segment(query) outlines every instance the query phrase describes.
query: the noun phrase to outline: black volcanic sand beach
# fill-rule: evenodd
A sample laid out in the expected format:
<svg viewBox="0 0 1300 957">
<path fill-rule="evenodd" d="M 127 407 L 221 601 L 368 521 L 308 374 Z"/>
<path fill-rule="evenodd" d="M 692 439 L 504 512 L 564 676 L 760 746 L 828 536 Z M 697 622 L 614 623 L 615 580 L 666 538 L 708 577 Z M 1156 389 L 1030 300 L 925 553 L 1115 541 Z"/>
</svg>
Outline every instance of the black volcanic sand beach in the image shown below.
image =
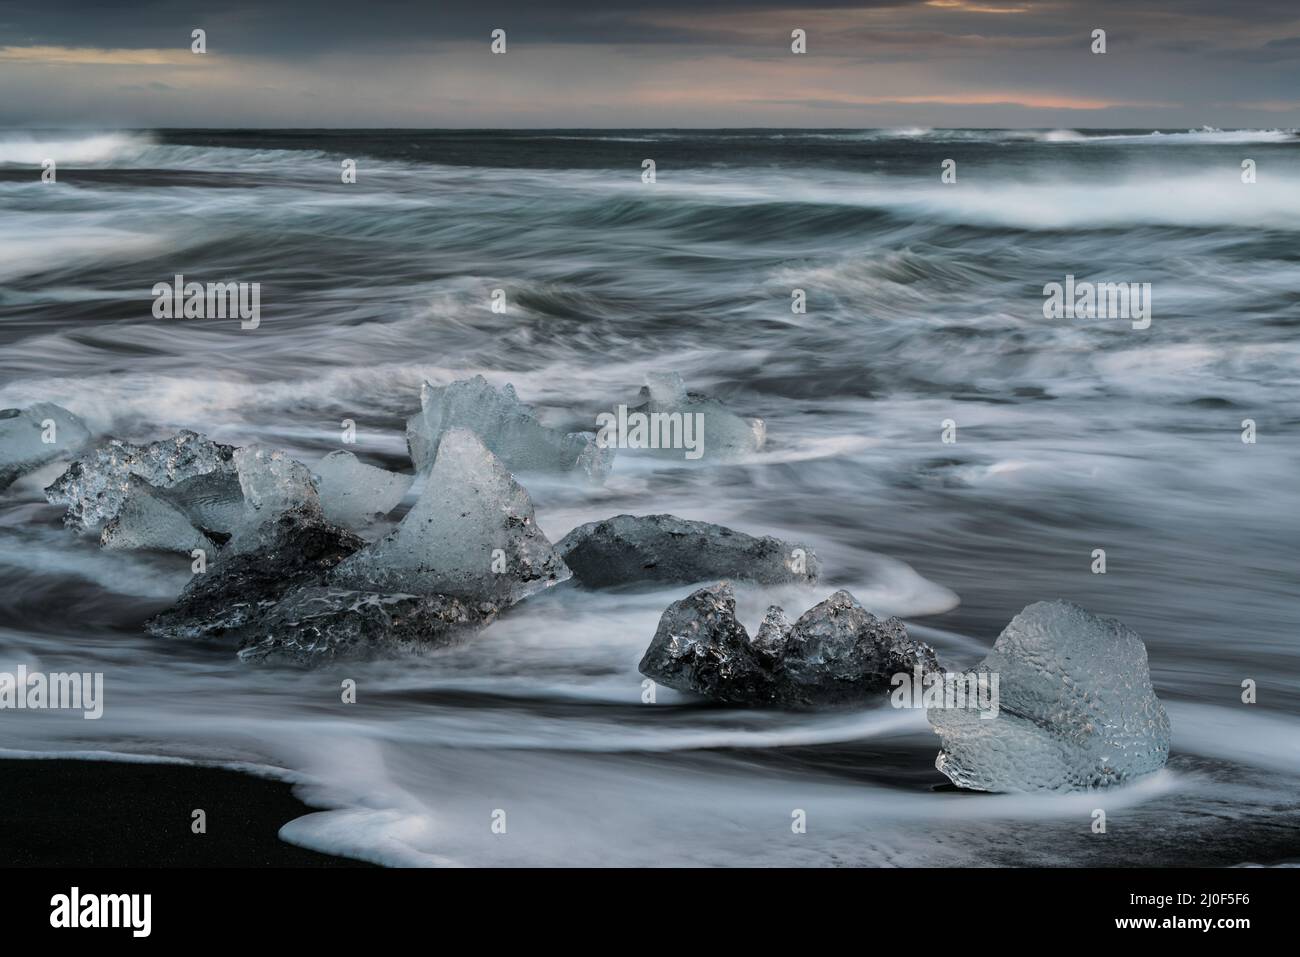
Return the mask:
<svg viewBox="0 0 1300 957">
<path fill-rule="evenodd" d="M 368 867 L 364 862 L 317 853 L 281 841 L 276 834 L 285 822 L 314 810 L 292 796 L 290 784 L 223 769 L 174 764 L 148 764 L 71 760 L 13 760 L 4 762 L 0 786 L 0 866 L 123 867 Z M 191 832 L 192 811 L 199 807 L 207 812 L 207 834 Z"/>
</svg>

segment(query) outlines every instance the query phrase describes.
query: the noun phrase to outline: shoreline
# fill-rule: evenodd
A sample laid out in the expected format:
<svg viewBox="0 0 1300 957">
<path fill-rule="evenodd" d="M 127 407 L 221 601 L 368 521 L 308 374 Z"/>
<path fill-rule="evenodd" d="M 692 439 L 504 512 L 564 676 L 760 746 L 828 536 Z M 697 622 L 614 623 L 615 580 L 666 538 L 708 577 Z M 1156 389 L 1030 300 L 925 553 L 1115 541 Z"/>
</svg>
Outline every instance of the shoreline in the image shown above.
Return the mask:
<svg viewBox="0 0 1300 957">
<path fill-rule="evenodd" d="M 225 768 L 184 763 L 44 757 L 0 759 L 0 867 L 142 867 L 146 868 L 285 867 L 375 867 L 368 862 L 311 851 L 281 840 L 277 833 L 287 821 L 318 810 L 292 796 L 292 783 Z M 206 833 L 191 830 L 195 809 L 206 812 Z"/>
</svg>

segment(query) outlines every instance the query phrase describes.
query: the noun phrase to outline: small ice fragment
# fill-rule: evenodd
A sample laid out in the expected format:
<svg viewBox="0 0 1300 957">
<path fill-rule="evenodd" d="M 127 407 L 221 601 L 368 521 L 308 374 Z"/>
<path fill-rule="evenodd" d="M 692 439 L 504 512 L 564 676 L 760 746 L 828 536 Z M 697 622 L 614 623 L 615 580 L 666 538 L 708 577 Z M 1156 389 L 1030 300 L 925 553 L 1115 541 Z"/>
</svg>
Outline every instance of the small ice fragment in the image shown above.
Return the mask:
<svg viewBox="0 0 1300 957">
<path fill-rule="evenodd" d="M 779 659 L 788 641 L 793 625 L 781 607 L 773 605 L 768 608 L 758 630 L 753 637 L 751 644 L 753 650 L 766 664 L 773 665 Z"/>
<path fill-rule="evenodd" d="M 111 550 L 144 549 L 179 552 L 188 555 L 195 549 L 214 551 L 213 543 L 195 528 L 186 514 L 161 496 L 159 492 L 138 476 L 128 478 L 128 489 L 124 500 L 115 517 L 105 524 L 101 532 L 101 546 Z"/>
<path fill-rule="evenodd" d="M 353 453 L 343 450 L 338 450 L 328 454 L 315 465 L 313 470 L 318 494 L 326 517 L 329 521 L 352 528 L 359 528 L 392 511 L 401 501 L 413 483 L 413 476 L 399 474 L 361 463 Z"/>
<path fill-rule="evenodd" d="M 996 712 L 974 708 L 930 708 L 927 717 L 943 743 L 935 766 L 961 788 L 986 791 L 1072 791 L 1112 785 L 1164 766 L 1170 746 L 1170 724 L 1151 684 L 1145 646 L 1137 633 L 1115 619 L 1098 617 L 1070 602 L 1052 601 L 1029 605 L 1007 625 L 977 670 L 998 678 L 998 707 Z"/>
<path fill-rule="evenodd" d="M 89 430 L 77 416 L 57 405 L 41 402 L 24 409 L 0 409 L 0 491 L 4 490 L 19 477 L 61 457 L 70 457 L 80 452 L 91 439 Z"/>
<path fill-rule="evenodd" d="M 689 392 L 680 374 L 673 372 L 647 374 L 647 383 L 640 391 L 641 404 L 631 411 L 654 415 L 698 415 L 702 433 L 702 459 L 715 461 L 736 458 L 760 451 L 766 443 L 766 425 L 763 419 L 742 417 L 728 410 L 721 401 L 701 393 Z M 661 455 L 681 456 L 681 450 L 662 448 L 654 451 Z"/>
<path fill-rule="evenodd" d="M 299 505 L 317 503 L 318 497 L 308 468 L 280 450 L 260 445 L 253 445 L 237 449 L 234 454 L 234 462 L 249 515 L 269 517 Z"/>
<path fill-rule="evenodd" d="M 158 490 L 169 488 L 195 476 L 221 471 L 234 473 L 233 447 L 215 443 L 192 431 L 182 431 L 175 436 L 144 445 L 139 445 L 113 440 L 75 462 L 44 491 L 51 504 L 63 504 L 69 507 L 64 522 L 74 528 L 93 529 L 114 517 L 124 501 L 129 488 L 129 476 L 138 476 Z"/>
<path fill-rule="evenodd" d="M 541 425 L 532 407 L 519 401 L 512 384 L 495 390 L 481 375 L 441 386 L 424 383 L 421 392 L 421 411 L 407 421 L 407 438 L 410 455 L 418 471 L 426 471 L 434 461 L 442 438 L 450 428 L 464 428 L 476 433 L 486 447 L 512 471 L 582 471 L 594 480 L 603 480 L 612 466 L 614 450 L 597 447 L 593 432 L 566 432 Z"/>
<path fill-rule="evenodd" d="M 261 445 L 252 445 L 234 450 L 233 459 L 244 500 L 243 519 L 233 531 L 233 537 L 228 547 L 239 552 L 258 547 L 267 541 L 265 530 L 273 525 L 279 516 L 291 512 L 300 512 L 308 516 L 322 517 L 321 505 L 309 469 L 280 450 Z"/>
<path fill-rule="evenodd" d="M 650 401 L 660 406 L 671 407 L 685 405 L 689 400 L 689 394 L 682 376 L 675 372 L 653 372 L 646 375 L 645 395 Z"/>
<path fill-rule="evenodd" d="M 491 599 L 504 606 L 571 577 L 570 572 L 536 524 L 532 502 L 527 493 L 474 433 L 457 427 L 442 433 L 437 453 L 422 496 L 392 533 L 341 563 L 332 575 L 332 583 L 342 587 L 389 593 L 442 594 L 473 599 Z"/>
</svg>

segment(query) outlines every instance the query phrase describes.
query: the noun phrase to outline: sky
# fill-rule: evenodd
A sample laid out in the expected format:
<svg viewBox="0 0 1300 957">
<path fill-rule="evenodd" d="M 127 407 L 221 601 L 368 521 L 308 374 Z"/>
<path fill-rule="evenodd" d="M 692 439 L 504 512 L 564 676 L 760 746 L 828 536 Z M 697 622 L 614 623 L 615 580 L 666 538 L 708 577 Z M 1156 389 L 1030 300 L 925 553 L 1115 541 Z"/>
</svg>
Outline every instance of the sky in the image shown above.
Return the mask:
<svg viewBox="0 0 1300 957">
<path fill-rule="evenodd" d="M 440 2 L 308 0 L 122 0 L 118 2 L 0 0 L 0 127 L 372 127 L 479 128 L 781 127 L 1292 128 L 1300 126 L 1300 0 L 1062 0 L 1041 3 L 1010 0 L 757 0 L 602 0 L 447 0 Z M 192 30 L 205 30 L 207 53 L 192 53 Z M 807 53 L 792 53 L 791 33 L 805 30 Z M 491 33 L 505 30 L 505 54 L 491 52 Z M 1105 30 L 1106 53 L 1092 53 L 1093 30 Z"/>
</svg>

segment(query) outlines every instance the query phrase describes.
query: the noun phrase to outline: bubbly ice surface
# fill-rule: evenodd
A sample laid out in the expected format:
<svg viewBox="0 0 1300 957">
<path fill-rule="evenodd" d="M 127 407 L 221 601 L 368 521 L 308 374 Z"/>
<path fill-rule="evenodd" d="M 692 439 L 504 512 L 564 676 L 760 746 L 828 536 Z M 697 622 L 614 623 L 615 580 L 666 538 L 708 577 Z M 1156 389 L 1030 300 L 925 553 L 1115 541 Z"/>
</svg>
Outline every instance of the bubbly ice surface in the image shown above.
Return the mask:
<svg viewBox="0 0 1300 957">
<path fill-rule="evenodd" d="M 160 495 L 153 487 L 137 476 L 131 476 L 128 481 L 128 491 L 116 516 L 105 525 L 101 533 L 101 545 L 107 549 L 145 549 L 180 552 L 189 555 L 195 548 L 210 552 L 215 550 L 213 544 L 194 527 L 186 514 Z"/>
<path fill-rule="evenodd" d="M 342 587 L 390 593 L 441 594 L 511 603 L 570 577 L 570 572 L 535 522 L 533 505 L 527 493 L 472 431 L 456 428 L 444 432 L 421 498 L 393 532 L 342 562 L 333 572 L 332 582 Z"/>
<path fill-rule="evenodd" d="M 930 708 L 927 717 L 943 743 L 935 766 L 960 787 L 986 791 L 1080 790 L 1114 784 L 1163 767 L 1170 747 L 1170 723 L 1151 685 L 1145 646 L 1137 633 L 1115 619 L 1101 618 L 1070 602 L 1053 601 L 1030 604 L 1008 624 L 978 669 L 998 675 L 999 703 L 995 718 L 983 717 L 976 708 Z"/>
<path fill-rule="evenodd" d="M 266 531 L 282 515 L 291 511 L 310 516 L 321 516 L 321 505 L 309 469 L 280 450 L 261 445 L 252 445 L 234 450 L 233 459 L 244 500 L 243 516 L 228 546 L 237 552 L 259 547 L 266 541 Z"/>
<path fill-rule="evenodd" d="M 36 403 L 25 409 L 0 409 L 0 490 L 4 489 L 21 476 L 63 456 L 78 454 L 90 439 L 89 431 L 80 419 L 69 411 L 51 403 Z"/>
<path fill-rule="evenodd" d="M 413 476 L 395 473 L 360 462 L 354 454 L 343 449 L 329 453 L 313 467 L 317 492 L 326 517 L 329 521 L 352 528 L 359 528 L 395 509 L 413 483 Z"/>
<path fill-rule="evenodd" d="M 114 439 L 75 462 L 44 491 L 49 502 L 68 506 L 65 523 L 73 527 L 92 529 L 113 518 L 121 507 L 130 488 L 130 476 L 138 476 L 157 489 L 168 488 L 193 477 L 217 471 L 233 471 L 232 447 L 215 443 L 192 431 L 182 431 L 175 436 L 140 446 Z"/>
<path fill-rule="evenodd" d="M 495 390 L 481 375 L 440 386 L 424 383 L 421 392 L 421 411 L 409 419 L 407 425 L 408 448 L 418 471 L 424 471 L 432 465 L 443 437 L 449 429 L 464 428 L 476 433 L 486 447 L 512 471 L 563 471 L 580 470 L 596 480 L 603 479 L 612 465 L 614 450 L 596 447 L 594 432 L 566 432 L 541 425 L 530 405 L 520 402 L 512 384 Z"/>
</svg>

